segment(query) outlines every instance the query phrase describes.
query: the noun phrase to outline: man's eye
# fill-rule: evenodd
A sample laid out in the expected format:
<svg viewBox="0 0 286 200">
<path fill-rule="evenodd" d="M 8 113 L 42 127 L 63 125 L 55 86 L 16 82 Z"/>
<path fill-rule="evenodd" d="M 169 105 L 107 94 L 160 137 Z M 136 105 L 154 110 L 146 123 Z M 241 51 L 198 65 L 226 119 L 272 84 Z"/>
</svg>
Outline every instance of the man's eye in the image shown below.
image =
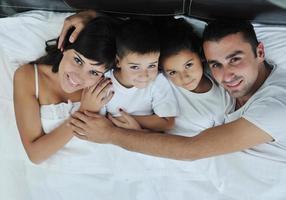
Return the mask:
<svg viewBox="0 0 286 200">
<path fill-rule="evenodd" d="M 75 57 L 74 56 L 74 60 L 77 64 L 82 65 L 82 62 L 79 58 Z"/>
<path fill-rule="evenodd" d="M 139 68 L 139 66 L 130 66 L 130 68 L 134 70 L 138 70 Z"/>
<path fill-rule="evenodd" d="M 100 75 L 97 71 L 92 70 L 91 69 L 90 74 L 94 76 L 99 76 Z"/>
<path fill-rule="evenodd" d="M 240 57 L 235 57 L 231 58 L 230 62 L 231 64 L 235 64 L 239 62 L 241 59 Z"/>
<path fill-rule="evenodd" d="M 193 63 L 189 63 L 184 67 L 187 69 L 191 68 L 193 65 Z"/>
</svg>

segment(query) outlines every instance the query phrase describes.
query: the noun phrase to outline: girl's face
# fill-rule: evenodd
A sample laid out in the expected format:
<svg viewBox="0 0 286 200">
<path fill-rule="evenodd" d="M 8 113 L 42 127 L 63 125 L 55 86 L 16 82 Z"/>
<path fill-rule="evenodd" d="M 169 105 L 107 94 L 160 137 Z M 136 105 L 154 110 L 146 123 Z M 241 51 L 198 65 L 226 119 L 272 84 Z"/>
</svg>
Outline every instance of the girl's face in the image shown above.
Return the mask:
<svg viewBox="0 0 286 200">
<path fill-rule="evenodd" d="M 131 53 L 128 54 L 122 58 L 117 58 L 117 67 L 121 69 L 119 70 L 118 74 L 118 78 L 121 83 L 122 84 L 126 87 L 130 87 L 143 88 L 147 87 L 149 83 L 155 79 L 158 73 L 158 61 L 160 53 L 156 51 L 156 53 L 143 54 Z"/>
<path fill-rule="evenodd" d="M 60 84 L 63 90 L 67 93 L 71 93 L 93 85 L 97 83 L 106 70 L 106 66 L 103 64 L 99 65 L 97 61 L 92 60 L 85 58 L 83 55 L 72 49 L 63 52 L 63 57 L 59 65 L 59 69 L 58 73 L 60 81 Z"/>
<path fill-rule="evenodd" d="M 182 50 L 178 53 L 170 56 L 165 59 L 162 64 L 163 64 L 164 73 L 165 73 L 168 79 L 172 81 L 172 83 L 187 90 L 196 92 L 196 90 L 198 87 L 202 78 L 203 74 L 203 66 L 200 57 L 195 53 L 189 50 Z"/>
</svg>

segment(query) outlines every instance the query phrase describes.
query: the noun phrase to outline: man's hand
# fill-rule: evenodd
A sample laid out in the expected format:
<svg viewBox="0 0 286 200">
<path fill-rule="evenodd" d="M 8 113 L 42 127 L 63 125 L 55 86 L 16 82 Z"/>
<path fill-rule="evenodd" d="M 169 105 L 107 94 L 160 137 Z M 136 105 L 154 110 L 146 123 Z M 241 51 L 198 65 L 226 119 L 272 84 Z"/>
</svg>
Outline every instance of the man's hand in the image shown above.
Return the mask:
<svg viewBox="0 0 286 200">
<path fill-rule="evenodd" d="M 77 38 L 79 34 L 89 22 L 97 16 L 97 15 L 96 11 L 92 10 L 88 10 L 86 11 L 80 12 L 74 15 L 70 16 L 65 19 L 61 33 L 59 38 L 58 45 L 58 49 L 64 50 L 63 49 L 63 45 L 64 46 L 63 42 L 66 35 L 69 30 L 70 29 L 74 27 L 75 29 L 72 33 L 69 39 L 69 40 L 72 44 Z"/>
<path fill-rule="evenodd" d="M 112 124 L 113 123 L 103 116 L 90 112 L 86 111 L 88 112 L 83 113 L 81 112 L 77 112 L 73 114 L 69 124 L 71 127 L 75 136 L 81 139 L 90 141 L 98 143 L 111 143 L 112 134 L 114 129 L 116 129 L 116 127 Z"/>
<path fill-rule="evenodd" d="M 113 123 L 114 124 L 118 127 L 128 129 L 139 130 L 143 130 L 140 125 L 136 120 L 135 118 L 130 115 L 126 112 L 121 109 L 118 111 L 120 111 L 121 117 L 112 117 L 109 113 L 108 115 L 108 119 L 110 119 Z"/>
<path fill-rule="evenodd" d="M 110 101 L 113 96 L 114 92 L 112 91 L 110 91 L 112 86 L 111 80 L 108 78 L 101 78 L 98 83 L 97 82 L 94 86 L 87 88 L 85 88 L 82 93 L 81 102 L 80 111 L 84 111 L 86 110 L 97 113 L 98 112 L 99 112 L 102 107 Z"/>
</svg>

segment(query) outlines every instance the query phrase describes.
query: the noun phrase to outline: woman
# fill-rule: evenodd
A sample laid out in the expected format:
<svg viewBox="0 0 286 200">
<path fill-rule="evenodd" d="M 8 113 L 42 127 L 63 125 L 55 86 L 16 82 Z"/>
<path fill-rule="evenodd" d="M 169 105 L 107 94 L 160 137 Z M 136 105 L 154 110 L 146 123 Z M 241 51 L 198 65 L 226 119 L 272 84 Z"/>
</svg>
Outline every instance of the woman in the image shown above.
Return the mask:
<svg viewBox="0 0 286 200">
<path fill-rule="evenodd" d="M 43 198 L 52 199 L 80 199 L 71 191 L 73 187 L 78 189 L 79 185 L 86 188 L 90 179 L 86 178 L 80 178 L 87 174 L 110 173 L 110 170 L 106 168 L 106 154 L 102 153 L 98 156 L 95 154 L 99 151 L 96 145 L 82 141 L 74 137 L 72 133 L 71 127 L 67 125 L 72 113 L 77 110 L 84 110 L 90 103 L 94 104 L 93 108 L 97 111 L 106 103 L 110 100 L 113 94 L 106 94 L 111 84 L 109 79 L 103 79 L 103 74 L 113 65 L 115 57 L 114 23 L 106 18 L 97 18 L 89 23 L 86 27 L 79 35 L 77 41 L 71 44 L 65 39 L 62 51 L 57 49 L 57 44 L 51 45 L 47 45 L 47 55 L 42 57 L 35 61 L 20 67 L 15 73 L 14 78 L 14 104 L 17 124 L 23 144 L 29 158 L 33 162 L 27 165 L 27 177 L 33 199 Z M 85 101 L 86 97 L 93 93 L 98 93 L 97 98 L 90 102 Z M 83 196 L 83 192 L 88 200 L 89 192 L 94 192 L 94 189 L 89 188 L 81 193 L 77 192 L 76 194 Z M 71 34 L 69 33 L 66 38 Z"/>
</svg>

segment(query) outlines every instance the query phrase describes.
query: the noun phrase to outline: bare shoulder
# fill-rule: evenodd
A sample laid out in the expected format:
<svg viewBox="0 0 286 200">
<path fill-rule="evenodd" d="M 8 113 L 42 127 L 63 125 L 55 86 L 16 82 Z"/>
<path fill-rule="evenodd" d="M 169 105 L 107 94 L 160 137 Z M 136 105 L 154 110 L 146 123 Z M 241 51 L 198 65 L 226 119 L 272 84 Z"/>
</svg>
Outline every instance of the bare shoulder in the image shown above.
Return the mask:
<svg viewBox="0 0 286 200">
<path fill-rule="evenodd" d="M 18 80 L 22 79 L 24 80 L 29 79 L 32 75 L 33 73 L 34 75 L 34 66 L 31 64 L 26 64 L 21 66 L 15 71 L 14 76 L 14 81 L 15 79 Z"/>
<path fill-rule="evenodd" d="M 23 89 L 25 89 L 26 93 L 28 91 L 33 91 L 34 87 L 35 74 L 34 67 L 32 64 L 26 64 L 21 66 L 15 71 L 14 76 L 14 90 Z"/>
</svg>

